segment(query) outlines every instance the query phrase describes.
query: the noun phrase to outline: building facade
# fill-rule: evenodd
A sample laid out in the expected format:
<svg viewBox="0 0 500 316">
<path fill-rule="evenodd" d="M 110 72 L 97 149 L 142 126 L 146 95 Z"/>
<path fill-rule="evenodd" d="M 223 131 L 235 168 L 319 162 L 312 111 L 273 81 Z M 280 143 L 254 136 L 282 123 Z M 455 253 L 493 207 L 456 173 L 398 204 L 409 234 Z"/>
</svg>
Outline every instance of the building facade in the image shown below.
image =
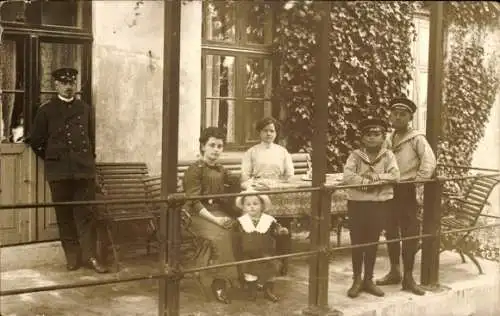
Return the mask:
<svg viewBox="0 0 500 316">
<path fill-rule="evenodd" d="M 78 85 L 80 97 L 93 105 L 96 118 L 96 142 L 97 160 L 104 162 L 147 162 L 151 174 L 160 174 L 161 160 L 163 49 L 163 24 L 163 1 L 92 1 L 58 2 L 36 1 L 30 4 L 20 1 L 4 3 L 0 11 L 3 33 L 0 49 L 0 81 L 2 112 L 2 203 L 39 202 L 50 200 L 50 195 L 43 180 L 43 167 L 18 135 L 29 134 L 32 118 L 38 107 L 55 93 L 50 74 L 56 67 L 71 66 L 80 71 Z M 198 153 L 198 139 L 200 130 L 205 126 L 217 125 L 227 128 L 227 156 L 238 156 L 258 140 L 253 123 L 262 116 L 275 114 L 277 106 L 272 98 L 272 92 L 277 82 L 277 63 L 272 54 L 273 25 L 275 18 L 270 4 L 243 2 L 223 7 L 200 1 L 188 1 L 181 6 L 181 22 L 179 146 L 179 159 L 194 159 Z M 57 238 L 53 211 L 49 209 L 10 210 L 0 217 L 0 242 L 11 243 Z M 409 87 L 410 96 L 420 106 L 414 123 L 418 129 L 425 129 L 429 35 L 429 17 L 425 13 L 415 17 L 417 39 L 412 49 L 415 60 L 414 80 Z M 498 129 L 498 124 L 488 129 Z"/>
</svg>

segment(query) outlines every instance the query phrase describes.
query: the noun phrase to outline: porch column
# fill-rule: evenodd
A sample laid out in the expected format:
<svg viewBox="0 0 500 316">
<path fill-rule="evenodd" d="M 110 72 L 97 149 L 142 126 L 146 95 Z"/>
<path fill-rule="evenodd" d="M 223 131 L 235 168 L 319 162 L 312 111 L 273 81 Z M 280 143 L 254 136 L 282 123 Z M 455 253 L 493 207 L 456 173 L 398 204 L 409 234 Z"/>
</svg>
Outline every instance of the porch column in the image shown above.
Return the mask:
<svg viewBox="0 0 500 316">
<path fill-rule="evenodd" d="M 439 1 L 434 1 L 431 5 L 429 50 L 429 72 L 427 104 L 428 105 L 426 135 L 431 147 L 436 154 L 437 152 L 438 137 L 441 133 L 441 120 L 443 73 L 443 62 L 444 56 L 443 51 L 444 45 L 443 41 L 444 37 L 443 14 L 443 2 Z M 430 183 L 425 185 L 424 198 L 423 234 L 437 234 L 440 230 L 441 206 L 441 185 L 438 183 Z M 439 283 L 439 236 L 423 239 L 422 246 L 421 284 L 425 286 L 437 287 Z"/>
</svg>

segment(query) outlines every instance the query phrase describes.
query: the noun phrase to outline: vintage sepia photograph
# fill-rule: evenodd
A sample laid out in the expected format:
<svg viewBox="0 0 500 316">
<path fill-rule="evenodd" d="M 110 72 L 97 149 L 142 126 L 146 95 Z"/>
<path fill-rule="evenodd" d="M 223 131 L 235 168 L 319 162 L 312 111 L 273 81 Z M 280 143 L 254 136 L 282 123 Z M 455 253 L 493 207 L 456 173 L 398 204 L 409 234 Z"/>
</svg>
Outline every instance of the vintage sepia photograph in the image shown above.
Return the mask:
<svg viewBox="0 0 500 316">
<path fill-rule="evenodd" d="M 498 316 L 500 309 L 500 4 L 492 1 L 189 0 L 0 0 L 0 316 Z"/>
</svg>

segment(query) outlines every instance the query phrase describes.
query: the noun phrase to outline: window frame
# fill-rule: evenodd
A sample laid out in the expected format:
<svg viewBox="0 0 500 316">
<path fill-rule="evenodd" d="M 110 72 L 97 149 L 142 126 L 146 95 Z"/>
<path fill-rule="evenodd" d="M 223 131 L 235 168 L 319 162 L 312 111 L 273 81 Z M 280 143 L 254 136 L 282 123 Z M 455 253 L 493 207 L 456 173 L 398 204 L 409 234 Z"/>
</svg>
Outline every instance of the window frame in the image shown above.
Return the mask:
<svg viewBox="0 0 500 316">
<path fill-rule="evenodd" d="M 276 20 L 275 2 L 262 2 L 270 5 L 272 11 L 268 22 L 265 27 L 264 33 L 269 32 L 271 39 L 270 43 L 266 44 L 247 43 L 244 32 L 247 21 L 247 9 L 254 3 L 241 2 L 235 4 L 235 42 L 227 42 L 208 39 L 206 26 L 208 15 L 208 8 L 207 3 L 203 2 L 202 28 L 201 63 L 202 67 L 201 94 L 201 122 L 200 131 L 206 127 L 207 111 L 207 100 L 227 99 L 234 100 L 235 116 L 235 143 L 226 143 L 226 149 L 236 151 L 244 151 L 259 141 L 246 141 L 246 128 L 244 119 L 245 115 L 244 103 L 253 99 L 264 102 L 269 102 L 270 106 L 268 110 L 272 115 L 276 115 L 274 91 L 278 82 L 277 71 L 279 68 L 273 49 L 274 27 Z M 207 97 L 207 77 L 206 59 L 208 55 L 223 56 L 234 56 L 235 60 L 234 79 L 235 90 L 234 97 Z M 268 59 L 271 64 L 270 74 L 271 86 L 271 92 L 269 97 L 255 98 L 246 97 L 244 94 L 244 86 L 245 62 L 246 58 L 259 58 Z"/>
<path fill-rule="evenodd" d="M 24 135 L 28 136 L 32 129 L 32 125 L 36 111 L 40 107 L 41 93 L 40 73 L 41 65 L 40 47 L 41 43 L 50 43 L 75 44 L 82 45 L 81 70 L 81 97 L 86 103 L 91 104 L 92 98 L 92 45 L 93 41 L 92 26 L 92 6 L 90 2 L 82 7 L 82 28 L 67 26 L 45 25 L 41 24 L 42 12 L 41 2 L 37 1 L 30 4 L 26 10 L 27 22 L 0 21 L 3 31 L 2 40 L 20 40 L 24 42 L 24 49 L 23 53 L 24 63 L 24 76 L 23 80 L 24 92 L 23 105 L 24 127 Z M 95 119 L 95 112 L 92 106 L 93 115 Z"/>
</svg>

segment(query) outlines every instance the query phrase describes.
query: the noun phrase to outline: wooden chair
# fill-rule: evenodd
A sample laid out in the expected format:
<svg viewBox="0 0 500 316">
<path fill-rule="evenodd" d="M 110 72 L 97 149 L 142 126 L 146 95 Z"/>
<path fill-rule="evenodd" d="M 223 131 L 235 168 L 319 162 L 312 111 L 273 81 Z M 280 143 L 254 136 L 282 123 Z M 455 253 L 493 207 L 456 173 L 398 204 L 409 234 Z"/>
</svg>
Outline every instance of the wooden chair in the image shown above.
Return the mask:
<svg viewBox="0 0 500 316">
<path fill-rule="evenodd" d="M 481 214 L 488 203 L 488 198 L 495 187 L 500 181 L 499 177 L 475 178 L 467 188 L 463 196 L 448 196 L 444 204 L 448 209 L 450 215 L 442 218 L 441 223 L 442 231 L 467 228 L 472 228 L 477 225 L 479 217 L 487 215 Z M 454 238 L 449 238 L 445 235 L 441 236 L 440 245 L 441 247 L 440 252 L 447 250 L 456 250 L 462 258 L 462 262 L 465 263 L 465 254 L 475 264 L 478 269 L 480 274 L 483 274 L 483 270 L 474 255 L 471 249 L 467 246 L 467 240 L 473 231 L 466 231 L 452 234 Z"/>
<path fill-rule="evenodd" d="M 146 226 L 146 230 L 141 230 L 141 234 L 134 234 L 132 243 L 146 243 L 148 253 L 149 251 L 149 244 L 152 240 L 155 231 L 154 222 L 155 217 L 153 211 L 147 203 L 127 203 L 109 204 L 98 207 L 97 218 L 99 225 L 97 241 L 98 241 L 98 252 L 103 261 L 106 261 L 109 246 L 111 247 L 113 255 L 113 259 L 117 272 L 119 269 L 119 261 L 120 245 L 115 238 L 117 234 L 117 230 L 121 223 L 128 222 L 138 222 L 140 227 Z M 148 174 L 148 169 L 145 163 L 98 163 L 96 167 L 97 171 L 97 180 L 100 186 L 98 190 L 97 198 L 104 200 L 133 199 L 146 199 L 147 195 L 145 184 L 145 180 Z M 130 237 L 127 230 L 121 237 Z M 105 230 L 107 239 L 102 235 L 104 229 Z"/>
</svg>

